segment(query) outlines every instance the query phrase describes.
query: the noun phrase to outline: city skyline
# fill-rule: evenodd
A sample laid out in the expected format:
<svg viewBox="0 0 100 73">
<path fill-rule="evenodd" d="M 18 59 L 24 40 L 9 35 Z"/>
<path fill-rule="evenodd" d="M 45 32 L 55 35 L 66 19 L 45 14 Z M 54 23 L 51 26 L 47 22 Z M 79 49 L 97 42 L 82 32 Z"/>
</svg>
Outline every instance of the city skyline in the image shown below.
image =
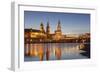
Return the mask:
<svg viewBox="0 0 100 73">
<path fill-rule="evenodd" d="M 46 28 L 47 24 L 47 22 L 49 22 L 50 28 L 51 33 L 54 33 L 55 29 L 56 30 L 59 19 L 61 23 L 62 32 L 65 34 L 72 34 L 70 33 L 75 34 L 90 33 L 90 14 L 86 14 L 74 13 L 66 13 L 52 12 L 46 12 L 32 11 L 24 11 L 24 20 L 25 28 L 27 28 L 40 29 L 40 23 L 42 22 L 44 24 L 44 28 Z"/>
</svg>

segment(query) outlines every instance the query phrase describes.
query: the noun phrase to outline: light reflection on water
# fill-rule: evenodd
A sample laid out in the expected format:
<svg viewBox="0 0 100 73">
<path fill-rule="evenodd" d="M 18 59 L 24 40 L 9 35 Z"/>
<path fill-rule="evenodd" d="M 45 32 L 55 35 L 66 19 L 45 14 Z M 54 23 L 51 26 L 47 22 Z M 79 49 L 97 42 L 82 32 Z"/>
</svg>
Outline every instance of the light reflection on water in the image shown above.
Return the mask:
<svg viewBox="0 0 100 73">
<path fill-rule="evenodd" d="M 25 54 L 24 61 L 35 61 L 50 60 L 59 60 L 74 59 L 85 59 L 89 57 L 86 56 L 81 55 L 83 54 L 79 54 L 85 52 L 84 50 L 80 50 L 84 48 L 84 44 L 74 43 L 38 43 L 36 44 L 25 44 L 25 52 L 24 50 Z"/>
</svg>

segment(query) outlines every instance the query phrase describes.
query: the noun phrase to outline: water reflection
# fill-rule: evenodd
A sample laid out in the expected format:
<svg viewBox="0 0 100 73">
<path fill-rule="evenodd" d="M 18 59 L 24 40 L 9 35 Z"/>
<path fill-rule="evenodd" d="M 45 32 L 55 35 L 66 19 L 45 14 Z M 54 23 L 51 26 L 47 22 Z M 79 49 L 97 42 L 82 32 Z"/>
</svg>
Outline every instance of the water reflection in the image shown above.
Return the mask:
<svg viewBox="0 0 100 73">
<path fill-rule="evenodd" d="M 63 59 L 61 60 L 66 59 L 81 59 L 88 58 L 88 56 L 82 54 L 88 52 L 84 49 L 91 49 L 88 47 L 89 48 L 85 47 L 85 44 L 73 43 L 45 43 L 43 44 L 39 43 L 37 44 L 25 44 L 25 52 L 24 50 L 25 55 L 25 59 L 23 60 L 28 61 L 35 61 L 50 60 L 59 60 Z"/>
</svg>

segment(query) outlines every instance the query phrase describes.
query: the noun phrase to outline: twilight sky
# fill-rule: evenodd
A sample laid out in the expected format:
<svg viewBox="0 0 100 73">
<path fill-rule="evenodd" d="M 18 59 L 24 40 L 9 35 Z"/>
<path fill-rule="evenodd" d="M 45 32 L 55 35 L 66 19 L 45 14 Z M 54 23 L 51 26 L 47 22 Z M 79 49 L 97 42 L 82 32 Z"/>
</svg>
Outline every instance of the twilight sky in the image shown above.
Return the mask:
<svg viewBox="0 0 100 73">
<path fill-rule="evenodd" d="M 25 28 L 27 28 L 40 29 L 40 23 L 43 22 L 45 28 L 47 26 L 47 22 L 49 21 L 51 33 L 54 33 L 54 30 L 55 32 L 57 25 L 59 19 L 61 23 L 62 32 L 65 34 L 69 34 L 71 33 L 75 34 L 79 34 L 83 33 L 90 32 L 90 14 L 86 14 L 74 13 L 65 13 L 51 12 L 43 12 L 29 11 L 24 11 L 24 20 Z"/>
</svg>

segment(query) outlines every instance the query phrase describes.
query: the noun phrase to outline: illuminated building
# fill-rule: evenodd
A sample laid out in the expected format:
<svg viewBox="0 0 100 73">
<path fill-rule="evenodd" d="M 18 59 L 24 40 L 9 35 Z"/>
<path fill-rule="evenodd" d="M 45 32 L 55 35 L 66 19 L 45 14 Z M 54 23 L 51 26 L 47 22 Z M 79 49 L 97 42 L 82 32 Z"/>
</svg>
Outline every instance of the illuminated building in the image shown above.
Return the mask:
<svg viewBox="0 0 100 73">
<path fill-rule="evenodd" d="M 32 40 L 36 41 L 34 40 L 43 41 L 54 40 L 58 40 L 62 39 L 62 35 L 61 26 L 60 20 L 59 19 L 56 30 L 55 29 L 55 33 L 50 33 L 50 25 L 48 21 L 47 24 L 46 29 L 45 31 L 44 26 L 42 22 L 41 21 L 40 28 L 41 29 L 31 29 L 33 28 L 29 29 L 25 29 L 25 41 L 34 41 Z"/>
<path fill-rule="evenodd" d="M 50 39 L 50 29 L 49 22 L 47 22 L 46 32 L 47 38 L 48 39 Z"/>
<path fill-rule="evenodd" d="M 25 41 L 27 42 L 30 42 L 34 40 L 35 41 L 36 40 L 40 41 L 45 39 L 46 37 L 43 23 L 41 22 L 40 26 L 40 30 L 36 29 L 31 29 L 33 28 L 29 29 L 25 29 L 25 35 L 24 33 L 25 37 Z"/>
<path fill-rule="evenodd" d="M 43 33 L 45 33 L 45 31 L 43 23 L 41 21 L 40 27 L 40 31 Z"/>
<path fill-rule="evenodd" d="M 57 26 L 57 29 L 55 31 L 55 37 L 54 35 L 55 40 L 60 40 L 62 37 L 61 24 L 59 19 Z"/>
</svg>

